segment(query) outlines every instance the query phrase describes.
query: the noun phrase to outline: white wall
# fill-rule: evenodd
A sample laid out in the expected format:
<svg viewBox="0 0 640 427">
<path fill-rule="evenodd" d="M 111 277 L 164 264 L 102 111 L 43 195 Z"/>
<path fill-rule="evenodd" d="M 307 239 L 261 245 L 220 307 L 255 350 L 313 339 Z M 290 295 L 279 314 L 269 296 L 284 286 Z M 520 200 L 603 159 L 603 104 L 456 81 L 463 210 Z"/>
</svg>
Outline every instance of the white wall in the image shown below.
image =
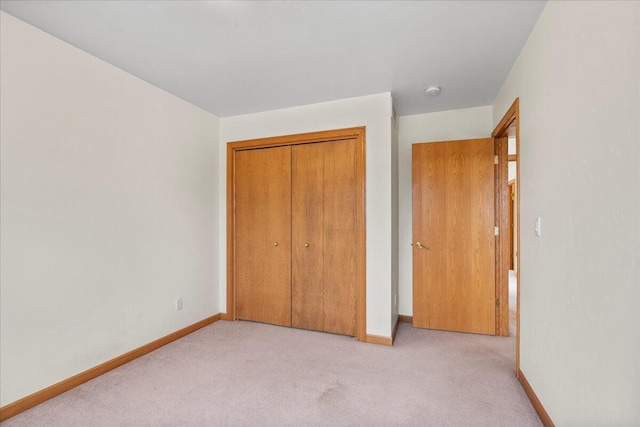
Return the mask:
<svg viewBox="0 0 640 427">
<path fill-rule="evenodd" d="M 0 12 L 0 104 L 0 171 L 1 175 L 0 250 L 0 328 L 0 406 L 9 403 L 220 311 L 215 276 L 217 265 L 218 118 L 203 111 L 6 14 Z M 177 296 L 184 297 L 184 309 L 177 313 L 173 307 Z"/>
<path fill-rule="evenodd" d="M 392 202 L 391 198 L 392 162 L 391 126 L 390 122 L 391 98 L 389 93 L 373 95 L 247 115 L 224 118 L 220 119 L 221 137 L 219 158 L 220 232 L 223 237 L 226 229 L 226 143 L 233 141 L 360 126 L 366 126 L 366 216 L 367 334 L 390 336 L 391 332 L 392 234 Z M 221 267 L 219 271 L 220 295 L 220 311 L 226 311 L 226 270 Z M 219 249 L 221 266 L 226 265 L 226 242 L 222 237 Z"/>
<path fill-rule="evenodd" d="M 640 184 L 640 2 L 549 2 L 493 105 L 493 122 L 498 122 L 516 96 L 520 97 L 521 247 L 521 369 L 552 419 L 559 426 L 640 425 Z M 542 236 L 534 236 L 534 223 L 537 216 L 542 217 Z"/>
<path fill-rule="evenodd" d="M 492 111 L 491 106 L 432 113 L 399 117 L 399 294 L 399 314 L 404 315 L 413 315 L 412 266 L 412 203 L 411 148 L 412 144 L 416 143 L 466 139 L 490 137 L 492 129 Z"/>
</svg>

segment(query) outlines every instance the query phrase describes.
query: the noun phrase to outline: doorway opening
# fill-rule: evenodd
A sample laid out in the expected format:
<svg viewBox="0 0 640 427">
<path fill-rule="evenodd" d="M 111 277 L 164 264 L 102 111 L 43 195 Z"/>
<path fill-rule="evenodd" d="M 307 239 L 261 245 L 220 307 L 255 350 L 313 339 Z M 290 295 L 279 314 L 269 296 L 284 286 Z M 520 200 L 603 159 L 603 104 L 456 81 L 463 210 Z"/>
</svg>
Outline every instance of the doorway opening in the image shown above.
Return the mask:
<svg viewBox="0 0 640 427">
<path fill-rule="evenodd" d="M 518 168 L 516 136 L 515 133 L 515 124 L 512 124 L 509 129 L 508 146 L 508 177 L 509 233 L 509 251 L 510 255 L 509 262 L 509 334 L 516 334 L 517 293 L 518 287 L 517 269 L 518 247 L 517 241 L 518 231 L 517 220 L 519 213 L 517 203 L 518 194 L 517 175 Z"/>
<path fill-rule="evenodd" d="M 501 318 L 500 327 L 502 335 L 516 334 L 516 373 L 519 378 L 520 336 L 519 332 L 520 326 L 520 232 L 520 178 L 519 99 L 516 99 L 495 129 L 492 135 L 495 139 L 498 164 L 502 166 L 503 174 L 497 174 L 496 185 L 496 191 L 502 196 L 495 199 L 502 202 L 496 204 L 496 224 L 505 232 L 501 232 L 497 240 L 496 273 L 496 284 L 497 298 L 501 301 L 508 302 L 500 307 Z"/>
</svg>

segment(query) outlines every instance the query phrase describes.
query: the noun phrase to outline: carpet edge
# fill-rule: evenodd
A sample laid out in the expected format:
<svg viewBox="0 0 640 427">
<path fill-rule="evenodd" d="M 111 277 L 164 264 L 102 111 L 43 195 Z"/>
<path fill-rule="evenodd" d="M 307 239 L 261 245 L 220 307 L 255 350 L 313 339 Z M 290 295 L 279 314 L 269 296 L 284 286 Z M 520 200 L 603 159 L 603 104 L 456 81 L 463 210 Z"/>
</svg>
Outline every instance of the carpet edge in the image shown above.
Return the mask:
<svg viewBox="0 0 640 427">
<path fill-rule="evenodd" d="M 0 408 L 0 423 L 27 410 L 80 385 L 105 373 L 153 351 L 202 328 L 216 322 L 221 319 L 221 314 L 218 313 L 158 339 L 82 372 L 6 405 Z"/>
</svg>

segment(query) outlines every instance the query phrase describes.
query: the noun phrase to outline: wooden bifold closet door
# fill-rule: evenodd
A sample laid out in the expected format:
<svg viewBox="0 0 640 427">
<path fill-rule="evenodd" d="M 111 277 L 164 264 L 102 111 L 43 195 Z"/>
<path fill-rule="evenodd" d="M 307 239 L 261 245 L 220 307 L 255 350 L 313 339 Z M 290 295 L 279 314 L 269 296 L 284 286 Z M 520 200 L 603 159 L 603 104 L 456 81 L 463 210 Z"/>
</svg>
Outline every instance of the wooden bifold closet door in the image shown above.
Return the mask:
<svg viewBox="0 0 640 427">
<path fill-rule="evenodd" d="M 282 147 L 236 151 L 235 182 L 235 267 L 237 318 L 354 336 L 356 332 L 356 272 L 357 236 L 356 212 L 357 194 L 356 165 L 356 139 L 294 145 Z"/>
<path fill-rule="evenodd" d="M 293 147 L 292 162 L 292 326 L 353 336 L 356 332 L 356 181 L 355 165 L 356 145 L 355 140 L 297 145 Z"/>
<path fill-rule="evenodd" d="M 237 151 L 235 162 L 235 246 L 236 314 L 238 318 L 248 320 L 287 326 L 291 324 L 291 147 L 277 147 L 275 148 Z"/>
</svg>

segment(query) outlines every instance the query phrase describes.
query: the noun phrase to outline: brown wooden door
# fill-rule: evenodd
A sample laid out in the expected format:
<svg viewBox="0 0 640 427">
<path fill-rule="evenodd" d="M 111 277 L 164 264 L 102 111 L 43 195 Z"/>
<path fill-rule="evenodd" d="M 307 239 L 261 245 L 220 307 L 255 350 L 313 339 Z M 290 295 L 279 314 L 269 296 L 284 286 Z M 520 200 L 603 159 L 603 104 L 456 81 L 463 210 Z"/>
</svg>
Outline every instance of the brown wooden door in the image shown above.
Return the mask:
<svg viewBox="0 0 640 427">
<path fill-rule="evenodd" d="M 492 138 L 472 140 L 414 144 L 412 151 L 413 201 L 413 324 L 416 327 L 487 334 L 495 334 L 495 251 L 494 218 L 494 147 Z"/>
<path fill-rule="evenodd" d="M 293 146 L 292 156 L 292 326 L 297 327 L 354 336 L 356 332 L 356 205 L 357 200 L 356 161 L 356 140 L 347 140 Z"/>
<path fill-rule="evenodd" d="M 356 268 L 357 240 L 356 206 L 357 200 L 356 151 L 357 143 L 355 139 L 343 141 L 322 143 L 325 147 L 324 174 L 324 331 L 352 336 L 356 336 L 356 288 L 357 272 Z"/>
<path fill-rule="evenodd" d="M 236 318 L 280 325 L 291 326 L 291 146 L 240 151 L 235 153 L 235 220 L 234 269 L 236 300 Z"/>
<path fill-rule="evenodd" d="M 324 143 L 293 145 L 292 153 L 292 327 L 324 331 L 324 325 Z"/>
</svg>

